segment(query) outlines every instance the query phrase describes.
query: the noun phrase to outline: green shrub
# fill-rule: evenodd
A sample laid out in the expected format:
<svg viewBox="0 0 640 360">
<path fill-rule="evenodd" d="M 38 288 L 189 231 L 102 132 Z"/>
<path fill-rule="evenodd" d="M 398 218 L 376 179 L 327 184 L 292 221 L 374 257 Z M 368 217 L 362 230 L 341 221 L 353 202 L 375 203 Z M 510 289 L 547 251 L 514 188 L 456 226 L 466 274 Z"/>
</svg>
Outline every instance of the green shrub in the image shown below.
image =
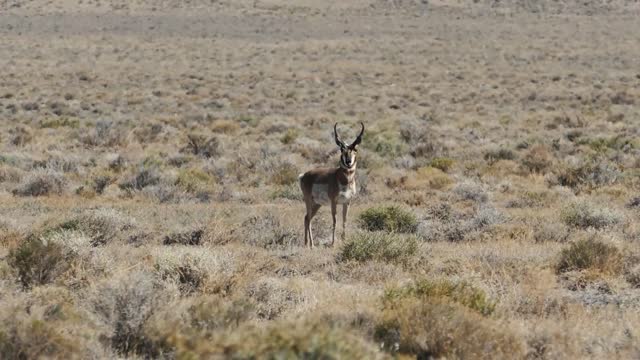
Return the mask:
<svg viewBox="0 0 640 360">
<path fill-rule="evenodd" d="M 367 150 L 372 151 L 385 158 L 394 158 L 407 153 L 406 143 L 403 142 L 398 133 L 389 131 L 375 134 L 371 132 L 366 135 L 366 140 L 363 144 Z"/>
<path fill-rule="evenodd" d="M 435 158 L 431 160 L 430 165 L 431 167 L 439 169 L 443 171 L 444 172 L 448 172 L 448 170 L 450 170 L 454 163 L 454 160 L 449 158 Z"/>
<path fill-rule="evenodd" d="M 465 306 L 485 316 L 492 314 L 495 309 L 495 303 L 489 300 L 486 295 L 482 290 L 476 288 L 465 282 L 459 282 L 455 283 L 448 280 L 431 280 L 423 279 L 414 282 L 413 284 L 399 288 L 393 288 L 385 290 L 384 299 L 385 303 L 391 304 L 408 297 L 414 297 L 425 300 L 430 299 L 444 298 Z"/>
<path fill-rule="evenodd" d="M 556 266 L 557 273 L 561 273 L 578 270 L 589 270 L 606 274 L 619 274 L 623 267 L 623 257 L 619 250 L 615 247 L 594 239 L 586 239 L 575 242 L 561 252 L 559 261 Z"/>
<path fill-rule="evenodd" d="M 175 185 L 179 186 L 188 192 L 196 194 L 204 192 L 208 192 L 212 190 L 214 185 L 213 178 L 207 173 L 199 169 L 189 168 L 191 169 L 185 169 L 180 171 L 176 180 Z"/>
<path fill-rule="evenodd" d="M 284 199 L 300 201 L 304 198 L 298 184 L 290 184 L 288 185 L 283 185 L 276 188 L 272 191 L 270 195 L 270 199 L 274 200 L 279 199 Z"/>
<path fill-rule="evenodd" d="M 373 207 L 366 210 L 360 214 L 359 219 L 360 226 L 367 231 L 381 231 L 405 233 L 413 233 L 417 231 L 418 222 L 414 214 L 397 206 L 388 206 L 384 207 Z"/>
<path fill-rule="evenodd" d="M 51 242 L 43 241 L 33 234 L 26 239 L 16 248 L 10 251 L 8 258 L 9 265 L 17 272 L 18 280 L 25 289 L 35 286 L 49 283 L 53 281 L 60 275 L 69 269 L 73 255 L 67 252 L 61 245 Z"/>
<path fill-rule="evenodd" d="M 416 237 L 411 235 L 409 236 L 392 233 L 386 233 L 379 232 L 375 233 L 358 233 L 343 245 L 341 252 L 341 260 L 367 261 L 372 260 L 396 263 L 405 263 L 417 252 L 418 246 L 418 241 Z"/>
<path fill-rule="evenodd" d="M 560 215 L 563 222 L 570 226 L 581 228 L 590 228 L 601 229 L 620 223 L 622 220 L 622 215 L 607 208 L 599 208 L 592 204 L 584 201 L 580 202 L 574 202 L 563 209 Z"/>
</svg>

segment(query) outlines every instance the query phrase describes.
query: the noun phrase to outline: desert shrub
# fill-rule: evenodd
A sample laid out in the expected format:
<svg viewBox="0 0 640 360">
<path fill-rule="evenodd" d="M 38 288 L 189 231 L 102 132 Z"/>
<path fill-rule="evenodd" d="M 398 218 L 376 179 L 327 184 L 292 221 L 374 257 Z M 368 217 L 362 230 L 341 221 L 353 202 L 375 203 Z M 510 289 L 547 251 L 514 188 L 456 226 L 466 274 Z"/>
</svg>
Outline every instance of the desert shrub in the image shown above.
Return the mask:
<svg viewBox="0 0 640 360">
<path fill-rule="evenodd" d="M 92 210 L 74 217 L 51 228 L 45 230 L 44 235 L 46 237 L 61 230 L 78 231 L 90 238 L 92 246 L 104 245 L 120 238 L 123 238 L 125 233 L 135 227 L 135 222 L 129 217 L 121 213 L 114 209 L 104 208 L 106 209 Z"/>
<path fill-rule="evenodd" d="M 466 240 L 470 240 L 481 235 L 491 229 L 493 226 L 504 222 L 505 218 L 503 214 L 488 204 L 482 204 L 474 208 L 473 214 L 463 214 L 456 212 L 446 203 L 441 203 L 427 210 L 427 218 L 419 224 L 417 232 L 421 238 L 427 241 L 443 241 L 457 242 Z"/>
<path fill-rule="evenodd" d="M 95 193 L 99 194 L 103 194 L 107 186 L 111 185 L 115 181 L 116 177 L 111 172 L 107 171 L 102 171 L 93 175 L 91 181 L 91 186 Z"/>
<path fill-rule="evenodd" d="M 196 201 L 207 202 L 210 200 L 210 194 L 206 192 L 201 192 L 195 195 L 188 192 L 176 185 L 163 183 L 160 184 L 149 186 L 142 189 L 142 194 L 152 200 L 162 204 L 169 203 L 173 204 L 188 203 Z"/>
<path fill-rule="evenodd" d="M 240 130 L 241 126 L 237 121 L 233 120 L 224 119 L 215 120 L 210 127 L 212 132 L 216 133 L 231 134 L 235 134 Z"/>
<path fill-rule="evenodd" d="M 566 242 L 569 236 L 569 230 L 565 224 L 550 221 L 546 221 L 536 226 L 534 232 L 533 237 L 535 241 L 539 243 L 544 242 L 560 242 L 558 243 Z"/>
<path fill-rule="evenodd" d="M 70 268 L 74 255 L 66 251 L 62 245 L 49 241 L 44 241 L 35 235 L 30 235 L 16 248 L 10 251 L 8 257 L 8 262 L 17 274 L 17 278 L 19 282 L 25 289 L 35 286 L 50 283 Z"/>
<path fill-rule="evenodd" d="M 146 124 L 139 126 L 135 129 L 134 128 L 133 134 L 138 142 L 141 144 L 148 144 L 153 142 L 157 140 L 158 135 L 162 132 L 163 128 L 162 124 L 158 123 L 149 123 L 151 124 Z"/>
<path fill-rule="evenodd" d="M 13 190 L 13 195 L 26 196 L 34 196 L 59 195 L 63 194 L 67 185 L 67 181 L 62 173 L 49 169 L 37 169 L 32 171 L 24 178 L 17 188 Z"/>
<path fill-rule="evenodd" d="M 270 198 L 275 200 L 280 198 L 284 199 L 293 200 L 299 201 L 303 199 L 302 193 L 298 184 L 288 184 L 290 185 L 285 185 L 278 187 L 271 192 Z"/>
<path fill-rule="evenodd" d="M 376 345 L 368 342 L 352 332 L 341 328 L 335 328 L 321 321 L 306 320 L 298 321 L 284 321 L 272 322 L 264 326 L 259 326 L 252 324 L 243 325 L 231 332 L 193 341 L 178 344 L 176 351 L 179 358 L 220 358 L 243 359 L 377 359 L 383 358 Z"/>
<path fill-rule="evenodd" d="M 241 229 L 240 233 L 241 241 L 251 245 L 267 248 L 282 247 L 290 246 L 296 244 L 298 240 L 298 235 L 297 231 L 282 224 L 279 219 L 270 213 L 255 215 L 250 217 L 241 223 Z"/>
<path fill-rule="evenodd" d="M 22 172 L 19 170 L 13 167 L 8 166 L 0 165 L 0 183 L 7 182 L 19 182 L 22 177 Z"/>
<path fill-rule="evenodd" d="M 80 166 L 79 164 L 80 162 L 78 158 L 69 156 L 50 156 L 48 159 L 35 161 L 32 165 L 33 169 L 41 168 L 45 168 L 50 169 L 54 171 L 65 173 L 78 173 Z"/>
<path fill-rule="evenodd" d="M 119 187 L 124 190 L 132 191 L 133 190 L 141 190 L 146 187 L 159 184 L 161 179 L 160 172 L 154 167 L 149 167 L 142 166 L 138 170 L 134 172 L 129 176 L 124 179 L 119 183 Z"/>
<path fill-rule="evenodd" d="M 263 278 L 248 286 L 246 296 L 255 302 L 255 308 L 257 316 L 262 319 L 269 320 L 273 320 L 302 303 L 307 299 L 298 291 L 279 279 L 269 278 Z"/>
<path fill-rule="evenodd" d="M 593 159 L 580 162 L 576 164 L 560 164 L 554 171 L 554 176 L 549 179 L 550 185 L 560 185 L 570 187 L 574 189 L 593 189 L 604 186 L 612 185 L 621 179 L 621 173 L 619 168 L 615 164 L 602 160 L 597 160 Z"/>
<path fill-rule="evenodd" d="M 96 147 L 100 146 L 105 147 L 116 147 L 126 144 L 127 132 L 123 125 L 118 124 L 111 121 L 101 120 L 96 122 L 95 127 L 88 131 L 84 131 L 80 136 L 80 140 L 86 145 Z"/>
<path fill-rule="evenodd" d="M 448 172 L 452 167 L 454 163 L 454 159 L 442 157 L 438 157 L 431 160 L 430 165 L 431 167 L 439 169 L 443 171 L 444 172 Z"/>
<path fill-rule="evenodd" d="M 429 166 L 418 168 L 415 173 L 408 176 L 404 176 L 399 179 L 399 181 L 393 182 L 389 182 L 388 185 L 392 187 L 401 186 L 407 189 L 414 190 L 423 190 L 427 188 L 438 190 L 443 189 L 452 183 L 451 177 L 442 171 L 442 170 Z"/>
<path fill-rule="evenodd" d="M 505 216 L 494 207 L 485 205 L 480 207 L 476 209 L 475 213 L 472 217 L 466 224 L 466 230 L 470 232 L 475 231 L 475 232 L 484 230 L 494 225 L 502 223 L 505 221 Z"/>
<path fill-rule="evenodd" d="M 162 291 L 161 285 L 156 282 L 151 274 L 143 272 L 129 272 L 121 278 L 111 278 L 101 282 L 91 289 L 86 296 L 86 302 L 88 307 L 98 318 L 105 330 L 105 336 L 109 341 L 112 348 L 122 355 L 141 354 L 151 357 L 157 357 L 162 349 L 147 336 L 144 330 L 147 322 L 157 308 L 168 300 L 168 294 Z"/>
<path fill-rule="evenodd" d="M 224 299 L 219 296 L 201 298 L 189 307 L 188 312 L 192 325 L 199 330 L 230 330 L 236 328 L 241 324 L 254 317 L 255 305 L 246 299 L 241 298 L 237 299 Z"/>
<path fill-rule="evenodd" d="M 454 187 L 452 191 L 456 196 L 462 200 L 468 200 L 476 202 L 483 203 L 488 200 L 488 196 L 484 189 L 483 189 L 481 185 L 474 182 L 467 181 L 459 184 Z"/>
<path fill-rule="evenodd" d="M 394 233 L 372 232 L 360 232 L 351 237 L 342 247 L 340 254 L 341 261 L 348 261 L 352 260 L 361 262 L 372 260 L 396 263 L 406 263 L 418 251 L 418 239 L 414 236 L 410 236 Z"/>
<path fill-rule="evenodd" d="M 281 138 L 280 140 L 283 144 L 288 145 L 292 143 L 298 138 L 299 134 L 299 133 L 298 129 L 294 128 L 289 128 Z"/>
<path fill-rule="evenodd" d="M 434 299 L 427 301 L 411 297 L 384 308 L 380 321 L 376 327 L 374 337 L 382 346 L 384 350 L 398 355 L 413 356 L 420 359 L 437 358 L 477 359 L 484 358 L 488 359 L 499 358 L 525 358 L 524 342 L 492 320 L 485 318 L 481 315 L 459 304 L 449 302 L 445 299 Z"/>
<path fill-rule="evenodd" d="M 40 121 L 40 128 L 48 128 L 57 129 L 63 127 L 73 128 L 77 128 L 80 126 L 80 122 L 77 118 L 61 117 L 55 117 L 57 118 L 44 119 Z"/>
<path fill-rule="evenodd" d="M 277 165 L 271 170 L 271 174 L 270 178 L 272 183 L 278 185 L 288 185 L 297 182 L 299 172 L 297 168 L 294 164 L 287 162 L 283 162 Z"/>
<path fill-rule="evenodd" d="M 23 296 L 19 293 L 4 297 L 0 309 L 0 359 L 58 359 L 93 358 L 108 357 L 93 334 L 90 322 L 71 306 L 71 301 L 65 291 L 55 287 L 47 287 L 36 289 Z M 74 336 L 81 332 L 83 336 Z"/>
<path fill-rule="evenodd" d="M 370 132 L 365 134 L 367 140 L 363 142 L 363 146 L 369 151 L 372 151 L 385 158 L 394 158 L 406 153 L 407 152 L 406 145 L 399 136 L 397 132 L 387 131 L 389 132 L 374 133 Z"/>
<path fill-rule="evenodd" d="M 621 253 L 615 246 L 607 244 L 594 238 L 589 238 L 572 243 L 569 247 L 562 250 L 559 261 L 556 265 L 556 272 L 561 273 L 578 270 L 587 270 L 594 271 L 606 274 L 617 274 L 623 269 L 623 257 Z"/>
<path fill-rule="evenodd" d="M 415 215 L 411 212 L 397 206 L 380 206 L 369 208 L 360 214 L 358 219 L 360 227 L 368 231 L 381 231 L 405 233 L 412 233 L 416 231 L 418 223 Z"/>
<path fill-rule="evenodd" d="M 500 160 L 512 160 L 516 159 L 516 154 L 512 150 L 503 148 L 498 148 L 500 149 L 495 149 L 486 151 L 484 155 L 484 159 L 490 164 L 494 164 L 496 162 Z"/>
<path fill-rule="evenodd" d="M 187 136 L 187 144 L 183 150 L 192 154 L 206 158 L 213 158 L 218 157 L 221 153 L 221 146 L 220 142 L 216 137 L 212 137 L 208 139 L 202 135 L 196 134 L 191 134 Z"/>
<path fill-rule="evenodd" d="M 553 156 L 549 151 L 546 146 L 538 144 L 530 148 L 529 150 L 523 158 L 522 161 L 523 166 L 530 172 L 541 173 L 545 172 L 552 164 L 553 160 Z"/>
<path fill-rule="evenodd" d="M 439 280 L 420 279 L 409 285 L 398 288 L 391 288 L 386 290 L 383 299 L 387 306 L 393 306 L 393 304 L 403 300 L 408 297 L 414 297 L 426 301 L 430 301 L 434 299 L 445 299 L 465 306 L 485 316 L 492 314 L 495 309 L 495 303 L 489 299 L 483 291 L 474 287 L 466 282 L 454 282 L 445 279 Z"/>
<path fill-rule="evenodd" d="M 204 231 L 205 230 L 199 229 L 182 232 L 176 232 L 165 236 L 163 240 L 163 244 L 166 245 L 178 244 L 183 245 L 200 245 Z"/>
<path fill-rule="evenodd" d="M 205 193 L 210 192 L 214 186 L 214 182 L 212 177 L 207 173 L 203 171 L 198 169 L 191 168 L 189 169 L 185 169 L 180 171 L 176 180 L 176 185 L 182 187 L 186 191 L 194 194 Z"/>
<path fill-rule="evenodd" d="M 626 205 L 627 208 L 640 208 L 640 196 L 636 196 L 629 200 L 629 201 Z"/>
<path fill-rule="evenodd" d="M 615 225 L 621 222 L 623 219 L 622 215 L 607 208 L 601 208 L 584 200 L 579 202 L 575 202 L 562 209 L 560 216 L 563 222 L 569 226 L 580 228 L 589 228 L 600 229 Z"/>
<path fill-rule="evenodd" d="M 525 191 L 522 196 L 516 199 L 511 200 L 507 202 L 506 207 L 511 208 L 539 207 L 545 206 L 554 201 L 554 198 L 551 193 L 547 192 Z"/>
<path fill-rule="evenodd" d="M 208 268 L 206 261 L 203 256 L 180 250 L 173 249 L 170 251 L 156 252 L 154 255 L 154 268 L 163 280 L 171 280 L 178 284 L 181 292 L 185 294 L 190 294 L 200 289 L 205 283 L 208 277 L 208 272 L 213 269 Z"/>
<path fill-rule="evenodd" d="M 32 132 L 28 129 L 24 127 L 15 127 L 17 128 L 9 129 L 9 133 L 11 137 L 10 141 L 12 145 L 19 146 L 23 146 L 27 144 L 33 140 L 33 136 Z"/>
<path fill-rule="evenodd" d="M 637 289 L 640 288 L 640 264 L 635 264 L 635 265 L 629 268 L 625 273 L 625 278 L 628 283 L 633 287 Z"/>
</svg>

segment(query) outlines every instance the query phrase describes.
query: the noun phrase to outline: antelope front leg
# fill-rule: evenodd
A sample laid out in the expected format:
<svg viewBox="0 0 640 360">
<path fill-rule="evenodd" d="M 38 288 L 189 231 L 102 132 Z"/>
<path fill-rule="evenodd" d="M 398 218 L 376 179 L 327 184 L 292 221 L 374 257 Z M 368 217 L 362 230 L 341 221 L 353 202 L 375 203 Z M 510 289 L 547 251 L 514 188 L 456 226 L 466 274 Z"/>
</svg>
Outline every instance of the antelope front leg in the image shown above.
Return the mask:
<svg viewBox="0 0 640 360">
<path fill-rule="evenodd" d="M 331 245 L 333 248 L 335 241 L 336 219 L 337 208 L 337 204 L 334 202 L 333 201 L 331 205 L 332 221 L 332 240 Z"/>
<path fill-rule="evenodd" d="M 342 214 L 342 231 L 341 240 L 344 241 L 346 236 L 346 229 L 347 217 L 349 206 L 348 202 L 347 204 L 346 202 L 344 205 L 343 203 Z"/>
</svg>

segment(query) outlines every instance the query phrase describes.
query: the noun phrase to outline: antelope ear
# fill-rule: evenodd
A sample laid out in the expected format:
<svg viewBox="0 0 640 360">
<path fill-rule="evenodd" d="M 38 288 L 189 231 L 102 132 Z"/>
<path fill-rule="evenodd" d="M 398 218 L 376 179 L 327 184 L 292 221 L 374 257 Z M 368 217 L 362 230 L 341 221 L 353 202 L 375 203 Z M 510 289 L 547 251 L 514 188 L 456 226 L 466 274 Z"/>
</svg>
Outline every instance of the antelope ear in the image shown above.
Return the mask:
<svg viewBox="0 0 640 360">
<path fill-rule="evenodd" d="M 345 144 L 340 138 L 337 131 L 337 123 L 335 123 L 334 127 L 334 131 L 335 141 L 338 146 L 340 149 L 344 149 L 346 146 Z"/>
<path fill-rule="evenodd" d="M 363 123 L 361 123 L 361 130 L 358 136 L 357 137 L 349 147 L 350 148 L 355 150 L 362 140 L 362 136 L 365 128 Z"/>
</svg>

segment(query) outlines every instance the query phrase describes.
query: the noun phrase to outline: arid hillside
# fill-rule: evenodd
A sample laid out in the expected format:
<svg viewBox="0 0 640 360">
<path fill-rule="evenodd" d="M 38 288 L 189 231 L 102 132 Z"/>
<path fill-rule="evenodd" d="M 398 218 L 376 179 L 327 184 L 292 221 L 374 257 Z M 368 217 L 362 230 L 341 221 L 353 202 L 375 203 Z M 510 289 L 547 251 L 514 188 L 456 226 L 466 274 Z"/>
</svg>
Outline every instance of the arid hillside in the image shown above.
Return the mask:
<svg viewBox="0 0 640 360">
<path fill-rule="evenodd" d="M 463 0 L 409 1 L 405 0 L 295 1 L 143 0 L 0 1 L 0 359 L 60 358 L 369 359 L 382 358 L 513 359 L 640 358 L 640 5 L 637 1 Z M 331 248 L 330 208 L 322 207 L 312 226 L 319 247 L 303 247 L 304 210 L 297 174 L 319 166 L 337 166 L 339 153 L 332 134 L 336 121 L 343 139 L 354 140 L 361 122 L 367 126 L 358 153 L 358 196 L 351 205 L 346 237 Z"/>
</svg>

